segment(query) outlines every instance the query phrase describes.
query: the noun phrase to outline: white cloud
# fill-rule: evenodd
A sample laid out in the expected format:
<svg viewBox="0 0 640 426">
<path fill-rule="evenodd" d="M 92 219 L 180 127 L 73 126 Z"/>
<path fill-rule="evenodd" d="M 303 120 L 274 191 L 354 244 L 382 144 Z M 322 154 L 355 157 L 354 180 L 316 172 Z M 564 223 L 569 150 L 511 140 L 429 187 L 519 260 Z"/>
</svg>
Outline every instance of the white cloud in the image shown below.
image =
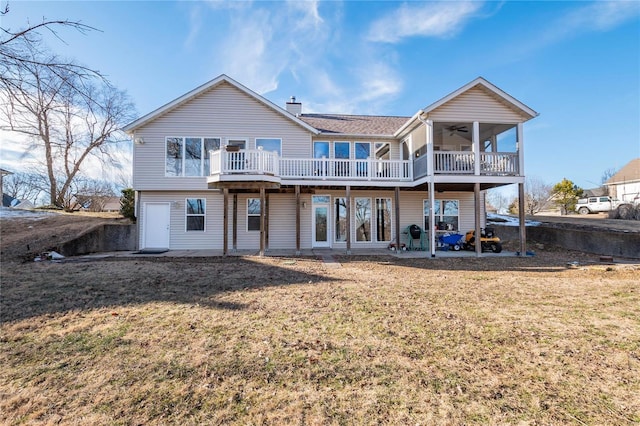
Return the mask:
<svg viewBox="0 0 640 426">
<path fill-rule="evenodd" d="M 636 18 L 640 13 L 640 4 L 636 1 L 602 1 L 596 2 L 575 10 L 568 14 L 562 22 L 566 25 L 566 31 L 579 28 L 600 30 L 605 31 L 613 28 L 623 23 L 628 20 Z"/>
<path fill-rule="evenodd" d="M 457 2 L 415 3 L 403 4 L 393 12 L 372 23 L 367 36 L 369 41 L 395 43 L 405 38 L 417 36 L 428 37 L 448 37 L 454 35 L 460 31 L 471 17 L 482 7 L 483 3 L 479 2 Z"/>
</svg>

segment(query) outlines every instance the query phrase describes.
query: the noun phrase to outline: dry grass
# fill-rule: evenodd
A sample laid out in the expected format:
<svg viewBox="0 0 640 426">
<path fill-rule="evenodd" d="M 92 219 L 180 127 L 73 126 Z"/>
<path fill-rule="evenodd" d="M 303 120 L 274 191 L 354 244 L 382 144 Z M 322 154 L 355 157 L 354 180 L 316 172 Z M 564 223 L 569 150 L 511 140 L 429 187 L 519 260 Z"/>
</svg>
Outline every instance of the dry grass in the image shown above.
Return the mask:
<svg viewBox="0 0 640 426">
<path fill-rule="evenodd" d="M 640 290 L 638 266 L 597 266 L 568 268 L 565 263 L 579 255 L 550 253 L 527 259 L 458 259 L 414 260 L 341 258 L 343 268 L 329 269 L 315 259 L 264 258 L 129 260 L 58 263 L 4 263 L 2 270 L 2 334 L 0 360 L 0 419 L 7 424 L 469 424 L 630 424 L 640 422 Z"/>
</svg>

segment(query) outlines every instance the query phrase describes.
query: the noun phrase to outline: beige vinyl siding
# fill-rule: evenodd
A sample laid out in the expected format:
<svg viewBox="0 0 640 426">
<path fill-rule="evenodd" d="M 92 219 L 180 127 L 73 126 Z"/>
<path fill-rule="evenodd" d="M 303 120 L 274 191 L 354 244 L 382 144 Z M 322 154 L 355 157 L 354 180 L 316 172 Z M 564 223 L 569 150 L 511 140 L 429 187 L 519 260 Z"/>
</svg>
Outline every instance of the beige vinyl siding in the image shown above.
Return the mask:
<svg viewBox="0 0 640 426">
<path fill-rule="evenodd" d="M 478 87 L 475 87 L 444 104 L 429 113 L 429 119 L 436 121 L 454 121 L 471 122 L 476 121 L 485 122 L 508 123 L 516 123 L 524 121 L 528 118 L 518 112 L 513 108 L 493 97 L 484 90 Z"/>
<path fill-rule="evenodd" d="M 155 191 L 142 193 L 140 197 L 140 226 L 139 245 L 143 248 L 145 227 L 143 219 L 146 202 L 166 202 L 170 204 L 170 250 L 222 249 L 223 199 L 222 193 L 215 191 Z M 386 248 L 390 242 L 376 242 L 375 209 L 375 198 L 390 198 L 392 203 L 392 241 L 395 241 L 395 199 L 394 191 L 361 191 L 351 190 L 352 217 L 350 226 L 351 238 L 351 247 L 355 249 L 376 248 Z M 270 217 L 269 224 L 269 249 L 295 249 L 295 194 L 269 194 Z M 423 200 L 428 199 L 428 193 L 424 191 L 405 191 L 400 193 L 400 219 L 401 241 L 406 244 L 405 229 L 412 224 L 424 227 L 423 212 Z M 247 231 L 247 198 L 259 198 L 259 193 L 254 194 L 238 194 L 237 219 L 237 249 L 242 250 L 258 250 L 260 246 L 260 231 Z M 360 197 L 371 198 L 372 242 L 357 242 L 355 232 L 354 199 Z M 460 201 L 460 233 L 474 229 L 474 193 L 458 192 L 437 193 L 436 199 L 456 199 Z M 205 232 L 186 230 L 185 198 L 205 198 L 206 204 Z M 306 201 L 306 208 L 301 206 L 301 248 L 308 249 L 312 247 L 312 200 L 310 194 L 301 194 L 301 203 Z M 346 242 L 334 242 L 335 234 L 334 201 L 336 197 L 345 197 L 345 190 L 335 190 L 327 191 L 319 189 L 315 195 L 330 195 L 330 234 L 332 247 L 338 249 L 346 248 Z M 229 195 L 228 248 L 232 249 L 232 228 L 233 194 Z M 481 215 L 482 221 L 481 227 L 484 225 L 484 210 Z"/>
<path fill-rule="evenodd" d="M 166 202 L 170 204 L 170 249 L 176 250 L 193 249 L 222 249 L 222 215 L 223 199 L 222 194 L 216 191 L 170 192 L 141 192 L 140 203 L 141 210 L 138 215 L 140 223 L 139 246 L 144 247 L 145 226 L 144 215 L 145 203 L 152 202 Z M 206 199 L 205 212 L 205 231 L 186 231 L 186 215 L 185 204 L 187 198 L 202 198 Z"/>
<path fill-rule="evenodd" d="M 223 83 L 158 118 L 135 132 L 135 138 L 143 138 L 145 143 L 141 145 L 134 144 L 133 182 L 135 190 L 203 190 L 207 188 L 206 177 L 165 177 L 165 138 L 170 136 L 179 137 L 220 137 L 223 145 L 227 138 L 238 138 L 247 139 L 247 149 L 255 148 L 255 138 L 282 138 L 282 157 L 308 157 L 311 147 L 311 133 L 305 129 L 241 91 L 226 83 Z"/>
</svg>

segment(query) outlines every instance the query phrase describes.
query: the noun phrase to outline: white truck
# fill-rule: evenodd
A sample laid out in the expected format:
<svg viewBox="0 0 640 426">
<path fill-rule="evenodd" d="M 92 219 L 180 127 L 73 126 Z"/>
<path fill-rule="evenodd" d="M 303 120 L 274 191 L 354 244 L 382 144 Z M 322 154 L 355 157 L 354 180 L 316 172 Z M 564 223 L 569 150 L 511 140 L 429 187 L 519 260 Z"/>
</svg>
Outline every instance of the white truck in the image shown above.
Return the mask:
<svg viewBox="0 0 640 426">
<path fill-rule="evenodd" d="M 592 213 L 607 212 L 616 208 L 620 203 L 617 199 L 607 196 L 602 196 L 598 197 L 591 197 L 579 199 L 574 209 L 580 214 L 584 215 Z"/>
</svg>

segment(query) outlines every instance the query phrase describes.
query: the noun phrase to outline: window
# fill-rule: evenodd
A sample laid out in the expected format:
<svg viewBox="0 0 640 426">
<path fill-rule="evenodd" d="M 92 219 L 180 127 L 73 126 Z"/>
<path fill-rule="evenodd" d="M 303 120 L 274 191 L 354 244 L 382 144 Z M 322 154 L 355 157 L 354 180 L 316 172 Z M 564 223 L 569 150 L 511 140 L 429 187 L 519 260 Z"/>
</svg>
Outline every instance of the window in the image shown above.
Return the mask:
<svg viewBox="0 0 640 426">
<path fill-rule="evenodd" d="M 318 141 L 313 143 L 313 158 L 318 160 L 313 162 L 315 163 L 313 167 L 315 176 L 323 176 L 327 175 L 327 165 L 325 161 L 321 161 L 318 159 L 329 158 L 329 142 L 323 141 Z"/>
<path fill-rule="evenodd" d="M 356 163 L 357 172 L 357 176 L 363 177 L 368 175 L 368 162 L 363 160 L 367 160 L 370 156 L 370 142 L 355 142 L 355 160 L 362 160 Z"/>
<path fill-rule="evenodd" d="M 371 241 L 371 198 L 355 198 L 355 213 L 356 235 L 356 241 L 363 242 L 367 242 Z"/>
<path fill-rule="evenodd" d="M 247 202 L 247 231 L 260 231 L 260 223 L 261 207 L 261 203 L 259 198 L 249 198 Z"/>
<path fill-rule="evenodd" d="M 350 152 L 350 142 L 334 142 L 334 158 L 338 160 L 345 160 L 343 161 L 336 161 L 335 166 L 335 175 L 340 177 L 344 177 L 349 176 L 349 172 L 350 170 L 349 166 Z"/>
<path fill-rule="evenodd" d="M 392 228 L 391 219 L 392 215 L 391 210 L 391 198 L 376 198 L 376 241 L 391 241 L 391 232 Z"/>
<path fill-rule="evenodd" d="M 335 207 L 335 242 L 342 242 L 346 241 L 347 237 L 348 227 L 347 223 L 346 204 L 346 198 L 342 197 L 337 197 L 334 199 Z"/>
<path fill-rule="evenodd" d="M 434 208 L 435 226 L 437 230 L 459 231 L 459 200 L 434 200 Z M 429 201 L 424 199 L 423 204 L 424 218 L 425 230 L 433 229 L 429 225 Z"/>
<path fill-rule="evenodd" d="M 166 140 L 166 151 L 165 172 L 166 176 L 205 176 L 209 174 L 210 166 L 209 162 L 210 152 L 216 150 L 220 149 L 220 139 L 216 138 L 168 137 Z"/>
<path fill-rule="evenodd" d="M 166 176 L 182 176 L 183 164 L 182 165 L 183 151 L 183 147 L 184 143 L 182 138 L 166 138 Z"/>
<path fill-rule="evenodd" d="M 262 148 L 265 151 L 272 152 L 276 152 L 280 157 L 281 153 L 281 139 L 275 138 L 256 138 L 256 148 L 258 149 Z"/>
<path fill-rule="evenodd" d="M 205 199 L 186 199 L 186 231 L 205 231 Z"/>
<path fill-rule="evenodd" d="M 220 150 L 220 144 L 221 140 L 218 138 L 204 138 L 204 151 L 203 174 L 207 176 L 210 172 L 210 157 L 211 151 L 216 151 Z"/>
</svg>

